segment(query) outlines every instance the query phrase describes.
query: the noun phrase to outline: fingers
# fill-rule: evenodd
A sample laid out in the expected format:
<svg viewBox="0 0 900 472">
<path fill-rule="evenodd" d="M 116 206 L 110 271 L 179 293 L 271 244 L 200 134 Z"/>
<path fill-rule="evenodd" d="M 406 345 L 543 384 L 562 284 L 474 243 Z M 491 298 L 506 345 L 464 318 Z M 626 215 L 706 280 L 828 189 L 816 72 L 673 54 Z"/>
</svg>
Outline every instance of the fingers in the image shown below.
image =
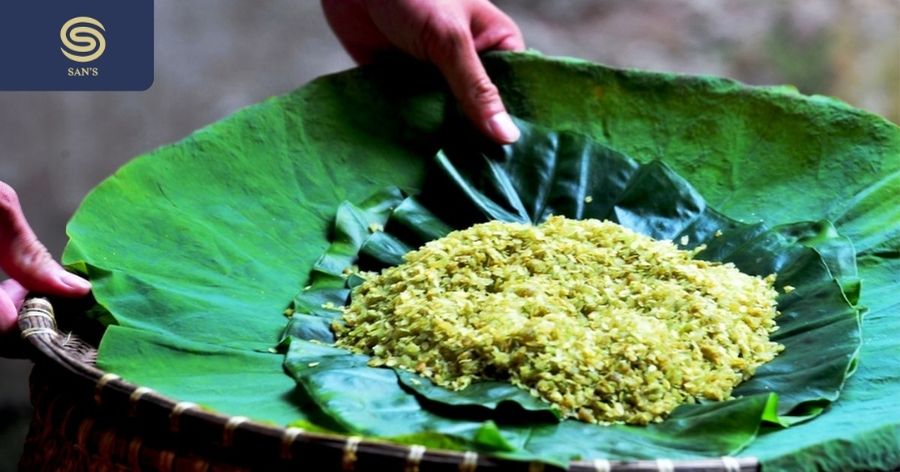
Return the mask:
<svg viewBox="0 0 900 472">
<path fill-rule="evenodd" d="M 64 270 L 59 264 L 54 261 L 47 250 L 39 241 L 25 219 L 15 191 L 5 183 L 0 182 L 0 268 L 24 287 L 30 290 L 43 292 L 48 294 L 66 296 L 79 296 L 87 294 L 91 288 L 89 282 Z"/>
<path fill-rule="evenodd" d="M 487 0 L 458 0 L 443 2 L 428 0 L 322 0 L 323 9 L 330 25 L 352 57 L 361 64 L 375 60 L 377 53 L 393 47 L 434 64 L 439 68 L 468 118 L 486 135 L 495 141 L 504 144 L 516 141 L 521 134 L 507 113 L 496 87 L 488 77 L 477 53 L 489 49 L 524 50 L 522 35 L 513 21 Z"/>
<path fill-rule="evenodd" d="M 481 131 L 498 143 L 505 144 L 514 142 L 519 138 L 520 132 L 514 124 L 505 109 L 496 86 L 490 80 L 479 58 L 471 32 L 467 29 L 455 27 L 448 27 L 441 32 L 432 36 L 425 48 L 430 60 L 436 64 L 446 79 L 454 95 L 460 103 L 464 113 Z"/>
<path fill-rule="evenodd" d="M 486 1 L 484 6 L 474 12 L 471 21 L 471 31 L 475 41 L 476 50 L 480 52 L 491 50 L 518 51 L 525 51 L 525 44 L 523 36 L 515 22 L 498 8 Z"/>
<path fill-rule="evenodd" d="M 0 283 L 0 335 L 6 334 L 11 332 L 16 328 L 18 311 L 21 307 L 27 293 L 27 290 L 14 280 L 10 279 Z"/>
</svg>

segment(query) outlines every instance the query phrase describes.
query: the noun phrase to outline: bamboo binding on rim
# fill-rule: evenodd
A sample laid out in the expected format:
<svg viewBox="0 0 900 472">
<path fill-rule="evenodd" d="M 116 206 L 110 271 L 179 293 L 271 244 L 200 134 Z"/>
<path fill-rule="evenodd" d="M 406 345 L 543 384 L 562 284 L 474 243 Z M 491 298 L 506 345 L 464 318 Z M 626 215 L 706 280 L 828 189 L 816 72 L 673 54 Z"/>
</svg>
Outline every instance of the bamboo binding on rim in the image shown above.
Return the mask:
<svg viewBox="0 0 900 472">
<path fill-rule="evenodd" d="M 20 465 L 20 470 L 152 470 L 161 471 L 252 470 L 459 471 L 466 472 L 504 470 L 517 471 L 558 469 L 540 464 L 505 460 L 476 453 L 437 450 L 418 445 L 406 446 L 353 436 L 309 432 L 296 428 L 281 428 L 263 424 L 241 416 L 229 416 L 210 411 L 188 401 L 178 401 L 99 369 L 94 364 L 96 349 L 80 340 L 77 335 L 61 333 L 57 328 L 53 307 L 45 298 L 29 298 L 20 310 L 18 324 L 22 336 L 32 348 L 31 356 L 36 363 L 31 382 L 35 412 Z M 572 462 L 567 470 L 574 472 L 602 471 L 607 472 L 642 471 L 751 472 L 760 470 L 755 458 L 722 457 L 696 460 L 675 460 L 611 461 L 603 459 Z"/>
</svg>

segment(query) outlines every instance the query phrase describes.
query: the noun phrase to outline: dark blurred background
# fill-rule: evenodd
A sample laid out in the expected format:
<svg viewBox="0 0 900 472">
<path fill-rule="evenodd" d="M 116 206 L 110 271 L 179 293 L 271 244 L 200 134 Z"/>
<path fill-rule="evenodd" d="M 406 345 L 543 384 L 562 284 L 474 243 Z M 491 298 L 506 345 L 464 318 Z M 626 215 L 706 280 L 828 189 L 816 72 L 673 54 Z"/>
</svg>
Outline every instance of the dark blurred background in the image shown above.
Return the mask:
<svg viewBox="0 0 900 472">
<path fill-rule="evenodd" d="M 317 2 L 292 0 L 243 1 L 233 0 L 192 0 L 188 2 L 156 1 L 156 80 L 150 91 L 129 93 L 0 93 L 0 179 L 16 188 L 33 228 L 57 258 L 66 243 L 65 223 L 86 193 L 129 159 L 183 136 L 244 106 L 293 89 L 318 76 L 348 68 L 353 65 L 327 27 Z M 572 56 L 617 66 L 727 76 L 753 84 L 792 84 L 805 93 L 831 95 L 900 123 L 900 2 L 891 0 L 612 0 L 498 0 L 494 2 L 512 16 L 523 30 L 528 46 L 546 54 Z M 30 415 L 27 396 L 28 361 L 0 360 L 0 472 L 14 470 Z"/>
</svg>

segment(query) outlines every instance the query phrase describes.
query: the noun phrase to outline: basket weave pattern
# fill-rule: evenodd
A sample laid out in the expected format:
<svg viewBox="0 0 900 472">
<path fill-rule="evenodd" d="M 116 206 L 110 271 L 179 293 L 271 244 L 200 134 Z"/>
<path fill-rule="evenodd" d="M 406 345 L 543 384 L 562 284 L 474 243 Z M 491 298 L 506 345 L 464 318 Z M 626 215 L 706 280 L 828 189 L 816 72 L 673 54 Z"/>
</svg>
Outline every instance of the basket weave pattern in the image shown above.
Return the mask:
<svg viewBox="0 0 900 472">
<path fill-rule="evenodd" d="M 469 452 L 440 451 L 418 446 L 403 446 L 350 436 L 306 432 L 296 428 L 280 428 L 259 423 L 240 416 L 227 416 L 205 410 L 192 403 L 173 400 L 142 386 L 137 386 L 95 367 L 96 349 L 72 334 L 63 334 L 57 329 L 52 305 L 42 297 L 26 300 L 19 315 L 19 328 L 31 347 L 36 364 L 31 379 L 31 397 L 35 412 L 19 466 L 22 471 L 241 471 L 247 470 L 360 471 L 441 471 L 470 472 L 487 470 L 536 471 L 557 469 L 541 464 L 502 460 Z M 583 461 L 570 463 L 569 471 L 642 471 L 751 472 L 760 469 L 755 458 L 722 458 L 686 461 Z"/>
</svg>

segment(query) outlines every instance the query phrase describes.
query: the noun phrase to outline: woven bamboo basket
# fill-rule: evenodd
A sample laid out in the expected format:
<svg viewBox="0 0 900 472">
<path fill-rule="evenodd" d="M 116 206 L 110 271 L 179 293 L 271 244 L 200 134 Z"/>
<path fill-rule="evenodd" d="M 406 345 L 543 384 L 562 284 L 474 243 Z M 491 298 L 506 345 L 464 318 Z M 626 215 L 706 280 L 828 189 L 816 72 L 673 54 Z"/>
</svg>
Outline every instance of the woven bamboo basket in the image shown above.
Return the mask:
<svg viewBox="0 0 900 472">
<path fill-rule="evenodd" d="M 247 470 L 358 471 L 536 471 L 557 469 L 543 464 L 509 461 L 468 452 L 443 451 L 417 446 L 401 446 L 358 437 L 307 432 L 296 428 L 281 428 L 256 422 L 242 416 L 228 416 L 205 410 L 190 402 L 166 397 L 146 387 L 136 385 L 95 367 L 96 348 L 76 333 L 59 330 L 51 303 L 42 298 L 31 298 L 23 305 L 17 322 L 35 363 L 31 379 L 31 398 L 35 410 L 19 467 L 25 471 L 243 471 Z M 752 458 L 721 458 L 681 461 L 663 459 L 625 462 L 601 460 L 572 462 L 569 471 L 650 471 L 747 472 L 760 470 L 758 461 Z"/>
</svg>

